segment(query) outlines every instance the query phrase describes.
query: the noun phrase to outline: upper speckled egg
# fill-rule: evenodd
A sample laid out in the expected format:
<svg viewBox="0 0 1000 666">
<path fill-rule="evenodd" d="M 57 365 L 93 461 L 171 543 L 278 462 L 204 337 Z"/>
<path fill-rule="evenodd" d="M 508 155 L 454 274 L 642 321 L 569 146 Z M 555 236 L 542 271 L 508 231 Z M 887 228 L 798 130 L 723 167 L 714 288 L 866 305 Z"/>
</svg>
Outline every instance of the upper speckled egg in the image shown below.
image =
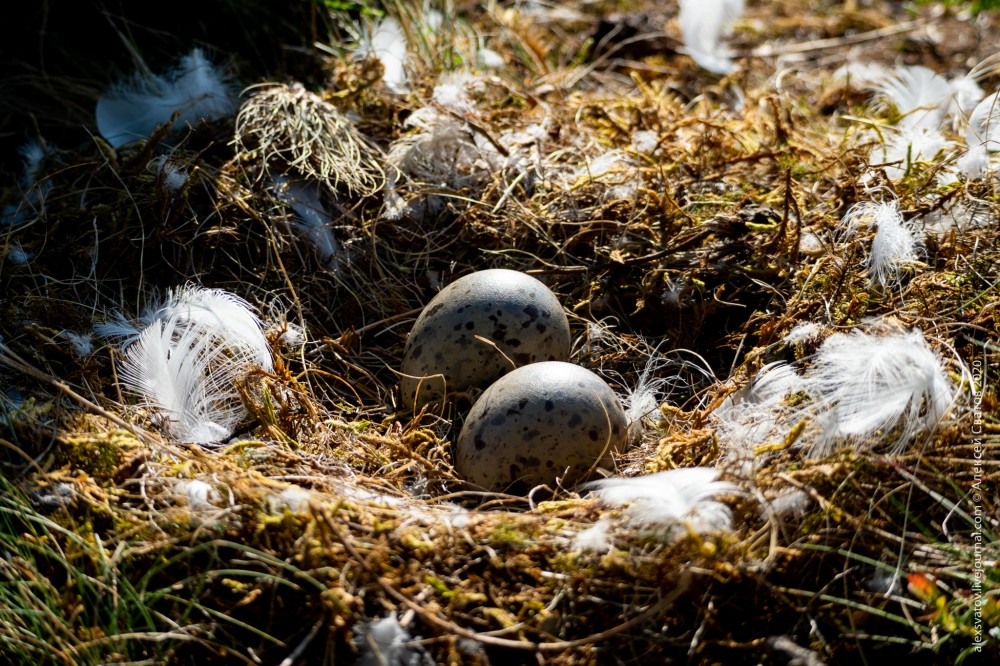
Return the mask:
<svg viewBox="0 0 1000 666">
<path fill-rule="evenodd" d="M 460 475 L 473 484 L 495 491 L 507 490 L 516 481 L 527 485 L 552 484 L 558 476 L 564 485 L 575 483 L 599 462 L 607 462 L 608 453 L 625 447 L 627 432 L 626 415 L 614 391 L 599 376 L 584 368 L 565 362 L 541 362 L 517 369 L 498 380 L 485 391 L 471 409 L 455 446 L 455 466 Z"/>
<path fill-rule="evenodd" d="M 523 273 L 504 269 L 490 269 L 467 275 L 451 283 L 429 302 L 417 320 L 404 348 L 400 388 L 402 403 L 410 408 L 439 401 L 448 393 L 465 392 L 472 388 L 484 388 L 513 369 L 512 362 L 518 367 L 542 361 L 563 360 L 569 357 L 571 341 L 568 320 L 557 297 L 540 281 Z"/>
</svg>

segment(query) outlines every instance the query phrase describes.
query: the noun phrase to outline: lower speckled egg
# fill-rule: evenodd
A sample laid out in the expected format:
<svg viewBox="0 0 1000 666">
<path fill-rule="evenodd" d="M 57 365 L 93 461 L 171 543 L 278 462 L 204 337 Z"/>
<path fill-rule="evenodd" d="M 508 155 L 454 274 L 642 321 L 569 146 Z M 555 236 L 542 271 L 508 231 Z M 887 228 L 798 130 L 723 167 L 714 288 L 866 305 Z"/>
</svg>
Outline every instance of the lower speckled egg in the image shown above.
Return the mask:
<svg viewBox="0 0 1000 666">
<path fill-rule="evenodd" d="M 490 490 L 501 491 L 518 482 L 529 486 L 553 483 L 558 476 L 564 485 L 575 483 L 599 462 L 607 462 L 611 451 L 621 450 L 626 443 L 627 422 L 625 413 L 614 391 L 598 376 L 585 368 L 564 362 L 540 362 L 514 370 L 491 385 L 480 397 L 471 409 L 456 444 L 455 468 L 467 481 Z"/>
<path fill-rule="evenodd" d="M 411 408 L 439 401 L 447 394 L 462 393 L 474 388 L 483 389 L 514 368 L 542 361 L 567 359 L 570 353 L 571 339 L 568 320 L 557 297 L 540 281 L 521 272 L 503 269 L 490 269 L 467 275 L 451 283 L 429 302 L 418 318 L 406 343 L 401 369 L 400 394 L 404 405 Z"/>
</svg>

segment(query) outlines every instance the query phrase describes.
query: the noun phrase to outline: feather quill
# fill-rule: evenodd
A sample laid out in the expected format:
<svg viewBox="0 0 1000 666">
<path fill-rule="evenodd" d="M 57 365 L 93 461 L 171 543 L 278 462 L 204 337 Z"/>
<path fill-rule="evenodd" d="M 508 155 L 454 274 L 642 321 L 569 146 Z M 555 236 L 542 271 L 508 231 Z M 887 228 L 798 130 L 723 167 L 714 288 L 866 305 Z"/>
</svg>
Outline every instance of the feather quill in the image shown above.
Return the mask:
<svg viewBox="0 0 1000 666">
<path fill-rule="evenodd" d="M 231 84 L 227 77 L 208 61 L 200 49 L 194 49 L 191 53 L 183 57 L 176 68 L 163 76 L 151 74 L 137 74 L 128 80 L 118 82 L 99 98 L 96 109 L 96 119 L 99 132 L 113 147 L 118 148 L 140 139 L 149 137 L 158 126 L 170 121 L 175 112 L 180 112 L 174 125 L 193 124 L 200 120 L 217 120 L 235 113 L 236 105 Z"/>
</svg>

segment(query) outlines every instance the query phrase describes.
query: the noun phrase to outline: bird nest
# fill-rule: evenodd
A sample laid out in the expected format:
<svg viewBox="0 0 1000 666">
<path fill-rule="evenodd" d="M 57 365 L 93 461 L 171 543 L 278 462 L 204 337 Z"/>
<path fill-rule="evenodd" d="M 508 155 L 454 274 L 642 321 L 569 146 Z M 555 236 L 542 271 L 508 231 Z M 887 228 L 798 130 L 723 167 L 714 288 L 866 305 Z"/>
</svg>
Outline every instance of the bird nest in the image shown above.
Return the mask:
<svg viewBox="0 0 1000 666">
<path fill-rule="evenodd" d="M 799 15 L 796 3 L 776 2 L 749 9 L 729 42 L 741 64 L 723 77 L 702 70 L 680 50 L 674 13 L 648 3 L 621 17 L 596 4 L 573 11 L 500 7 L 445 16 L 390 6 L 409 45 L 406 88 L 382 81 L 391 67 L 369 14 L 322 10 L 332 46 L 314 52 L 313 91 L 289 81 L 248 89 L 239 115 L 182 128 L 164 124 L 141 142 L 113 147 L 96 135 L 69 148 L 46 146 L 28 182 L 5 190 L 0 318 L 3 584 L 0 588 L 0 655 L 19 663 L 653 663 L 849 662 L 877 654 L 955 661 L 978 652 L 1000 654 L 997 479 L 1000 312 L 995 306 L 1000 260 L 1000 209 L 996 176 L 941 178 L 954 162 L 910 155 L 899 174 L 873 160 L 899 109 L 874 107 L 871 92 L 834 72 L 848 59 L 891 67 L 896 57 L 936 68 L 981 56 L 976 35 L 998 29 L 996 16 L 935 7 L 905 17 L 893 4 Z M 471 490 L 453 469 L 453 448 L 464 415 L 461 404 L 406 412 L 398 399 L 398 374 L 406 336 L 422 307 L 442 286 L 471 271 L 495 267 L 520 269 L 542 280 L 562 299 L 575 335 L 573 358 L 631 395 L 655 385 L 657 409 L 645 416 L 636 440 L 599 474 L 629 477 L 691 467 L 716 467 L 734 486 L 720 497 L 732 513 L 730 528 L 705 530 L 689 518 L 653 530 L 628 509 L 557 483 L 518 495 Z M 233 436 L 212 449 L 176 440 L 161 415 L 122 389 L 120 348 L 92 333 L 95 324 L 138 315 L 158 294 L 191 282 L 236 293 L 260 312 L 274 368 L 249 372 L 235 387 L 246 413 Z M 806 388 L 779 401 L 747 458 L 733 454 L 734 412 L 778 361 L 808 388 L 831 336 L 918 331 L 956 397 L 931 427 L 886 426 L 812 456 L 804 443 L 836 407 L 811 412 Z M 919 250 L 881 281 L 870 268 L 877 225 L 860 216 L 851 237 L 840 221 L 874 193 L 895 205 L 902 225 L 920 232 Z M 1000 75 L 988 68 L 977 80 L 986 91 L 1000 86 Z M 929 398 L 914 405 L 918 422 L 934 410 Z"/>
</svg>

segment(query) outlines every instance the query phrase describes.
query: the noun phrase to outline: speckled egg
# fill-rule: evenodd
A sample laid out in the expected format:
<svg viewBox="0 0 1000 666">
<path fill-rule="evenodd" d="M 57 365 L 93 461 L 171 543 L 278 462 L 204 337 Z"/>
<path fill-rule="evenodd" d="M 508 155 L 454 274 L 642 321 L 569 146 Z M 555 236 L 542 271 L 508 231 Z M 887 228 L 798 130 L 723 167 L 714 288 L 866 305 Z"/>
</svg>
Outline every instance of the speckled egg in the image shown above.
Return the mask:
<svg viewBox="0 0 1000 666">
<path fill-rule="evenodd" d="M 483 389 L 513 369 L 541 361 L 563 360 L 569 357 L 571 341 L 568 320 L 557 297 L 540 281 L 523 273 L 504 269 L 490 269 L 467 275 L 451 283 L 429 302 L 417 320 L 404 348 L 400 388 L 402 403 L 410 408 L 441 401 L 445 395 L 465 392 L 475 388 Z"/>
<path fill-rule="evenodd" d="M 564 485 L 576 483 L 598 462 L 607 463 L 609 452 L 623 449 L 626 441 L 627 425 L 626 415 L 614 391 L 598 376 L 585 368 L 564 362 L 541 362 L 514 370 L 491 385 L 473 405 L 455 446 L 455 468 L 467 481 L 490 490 L 503 491 L 518 481 L 528 487 L 540 484 L 552 484 L 558 476 Z"/>
</svg>

